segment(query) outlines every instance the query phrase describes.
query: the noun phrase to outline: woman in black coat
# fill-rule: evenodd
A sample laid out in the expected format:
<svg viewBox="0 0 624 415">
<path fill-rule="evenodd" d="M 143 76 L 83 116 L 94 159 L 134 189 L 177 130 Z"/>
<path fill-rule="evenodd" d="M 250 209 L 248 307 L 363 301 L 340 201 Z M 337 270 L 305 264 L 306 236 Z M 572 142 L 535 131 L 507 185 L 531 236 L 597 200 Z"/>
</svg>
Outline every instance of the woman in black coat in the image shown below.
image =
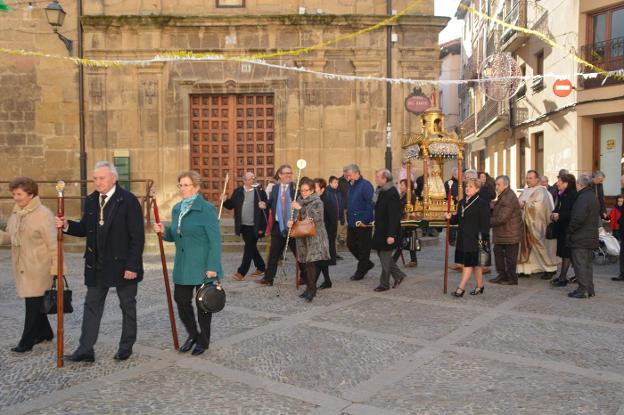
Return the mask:
<svg viewBox="0 0 624 415">
<path fill-rule="evenodd" d="M 324 222 L 328 237 L 330 260 L 328 261 L 324 261 L 320 264 L 324 282 L 317 288 L 322 289 L 332 288 L 332 283 L 329 274 L 329 265 L 336 265 L 336 241 L 338 225 L 338 208 L 333 198 L 326 192 L 327 186 L 327 182 L 322 178 L 315 178 L 314 181 L 315 189 L 315 193 L 319 195 L 324 207 Z"/>
<path fill-rule="evenodd" d="M 567 273 L 571 263 L 571 253 L 570 249 L 566 244 L 567 230 L 571 217 L 573 205 L 577 195 L 575 177 L 571 174 L 563 174 L 558 178 L 557 186 L 559 190 L 556 205 L 551 216 L 551 220 L 556 223 L 557 251 L 557 256 L 563 259 L 559 276 L 553 279 L 550 283 L 554 286 L 559 287 L 567 286 Z"/>
<path fill-rule="evenodd" d="M 459 202 L 456 215 L 447 214 L 447 218 L 451 219 L 451 223 L 459 225 L 455 253 L 455 263 L 463 265 L 463 272 L 461 281 L 453 296 L 462 297 L 465 292 L 465 287 L 474 269 L 475 276 L 477 281 L 477 287 L 469 294 L 478 296 L 484 292 L 483 269 L 479 264 L 479 238 L 489 245 L 490 212 L 489 201 L 482 197 L 479 192 L 481 185 L 478 179 L 467 179 L 466 184 L 466 198 Z"/>
</svg>

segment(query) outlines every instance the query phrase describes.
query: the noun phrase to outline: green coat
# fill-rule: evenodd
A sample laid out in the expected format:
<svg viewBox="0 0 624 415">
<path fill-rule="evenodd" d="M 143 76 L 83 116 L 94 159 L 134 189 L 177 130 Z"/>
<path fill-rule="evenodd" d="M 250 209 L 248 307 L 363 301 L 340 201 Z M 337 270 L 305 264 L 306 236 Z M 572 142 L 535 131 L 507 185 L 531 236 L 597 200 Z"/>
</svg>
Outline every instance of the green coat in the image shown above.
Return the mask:
<svg viewBox="0 0 624 415">
<path fill-rule="evenodd" d="M 206 271 L 216 271 L 218 279 L 223 279 L 223 271 L 221 263 L 221 237 L 219 223 L 215 207 L 200 196 L 193 202 L 189 211 L 182 219 L 181 232 L 178 233 L 178 220 L 181 208 L 181 202 L 176 204 L 172 210 L 172 225 L 165 227 L 163 238 L 166 242 L 175 242 L 176 250 L 173 274 L 174 283 L 181 285 L 200 285 L 205 279 Z M 212 281 L 217 280 L 213 277 Z"/>
</svg>

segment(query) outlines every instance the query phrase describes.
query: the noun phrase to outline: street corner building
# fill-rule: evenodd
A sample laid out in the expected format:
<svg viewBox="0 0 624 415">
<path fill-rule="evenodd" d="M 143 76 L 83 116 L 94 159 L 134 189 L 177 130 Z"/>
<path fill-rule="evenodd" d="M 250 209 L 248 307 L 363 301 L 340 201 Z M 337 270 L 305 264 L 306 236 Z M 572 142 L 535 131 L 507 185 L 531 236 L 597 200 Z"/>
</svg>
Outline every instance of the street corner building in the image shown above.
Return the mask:
<svg viewBox="0 0 624 415">
<path fill-rule="evenodd" d="M 404 102 L 413 88 L 404 84 L 387 85 L 380 81 L 339 80 L 243 61 L 161 62 L 143 66 L 84 67 L 85 139 L 87 166 L 100 159 L 110 159 L 122 167 L 120 180 L 154 179 L 159 196 L 171 202 L 177 195 L 175 178 L 180 171 L 194 169 L 204 177 L 201 192 L 208 201 L 217 202 L 226 172 L 230 175 L 229 191 L 233 190 L 245 171 L 252 171 L 263 185 L 274 175 L 277 166 L 304 158 L 309 162 L 304 174 L 313 177 L 340 174 L 345 163 L 358 163 L 367 177 L 385 164 L 389 120 L 392 128 L 391 145 L 395 170 L 400 168 L 402 134 L 419 128 L 417 117 L 405 111 Z M 425 79 L 438 79 L 440 71 L 438 35 L 449 19 L 434 16 L 433 0 L 423 0 L 391 24 L 356 36 L 346 36 L 344 40 L 301 53 L 270 56 L 280 51 L 309 47 L 374 25 L 414 3 L 407 0 L 156 0 L 152 2 L 105 0 L 96 2 L 83 2 L 81 38 L 85 59 L 150 59 L 165 52 L 217 53 L 229 58 L 260 54 L 267 63 L 343 75 Z M 41 178 L 79 178 L 78 99 L 77 67 L 66 61 L 3 55 L 0 59 L 0 73 L 3 85 L 15 86 L 0 96 L 0 107 L 8 109 L 9 123 L 0 122 L 0 162 L 11 167 L 8 176 L 23 174 Z M 31 13 L 6 14 L 8 28 L 24 27 L 24 18 L 36 34 L 12 37 L 10 42 L 0 41 L 0 45 L 63 55 L 68 53 L 47 25 L 43 11 L 34 9 Z M 64 0 L 61 4 L 67 13 L 64 35 L 75 40 L 79 34 L 75 31 L 76 1 Z"/>
</svg>

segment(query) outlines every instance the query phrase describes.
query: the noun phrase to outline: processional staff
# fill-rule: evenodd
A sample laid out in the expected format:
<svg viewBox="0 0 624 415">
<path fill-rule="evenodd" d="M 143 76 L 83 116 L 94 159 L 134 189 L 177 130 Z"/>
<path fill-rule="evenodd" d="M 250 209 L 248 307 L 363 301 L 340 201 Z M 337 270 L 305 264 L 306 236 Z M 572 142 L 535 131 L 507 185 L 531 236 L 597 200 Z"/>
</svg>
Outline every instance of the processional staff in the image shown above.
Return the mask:
<svg viewBox="0 0 624 415">
<path fill-rule="evenodd" d="M 63 367 L 64 363 L 63 357 L 64 351 L 64 284 L 63 285 L 64 277 L 64 236 L 62 228 L 57 228 L 57 282 L 56 286 L 57 308 L 57 367 Z M 61 218 L 64 217 L 64 196 L 65 182 L 59 179 L 56 184 L 57 196 L 57 216 Z"/>
</svg>

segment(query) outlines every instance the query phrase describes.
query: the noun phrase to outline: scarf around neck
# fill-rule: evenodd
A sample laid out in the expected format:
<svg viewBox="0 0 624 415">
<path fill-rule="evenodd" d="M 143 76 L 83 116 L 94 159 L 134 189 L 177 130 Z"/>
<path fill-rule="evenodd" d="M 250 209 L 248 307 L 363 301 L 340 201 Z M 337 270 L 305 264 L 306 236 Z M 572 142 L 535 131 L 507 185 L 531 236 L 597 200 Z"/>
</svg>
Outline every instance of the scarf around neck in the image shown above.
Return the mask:
<svg viewBox="0 0 624 415">
<path fill-rule="evenodd" d="M 11 245 L 15 247 L 21 246 L 21 228 L 23 219 L 29 214 L 31 213 L 41 206 L 41 202 L 39 197 L 35 196 L 24 208 L 21 208 L 16 204 L 13 209 L 13 213 L 16 217 L 15 227 L 10 234 L 11 240 Z"/>
<path fill-rule="evenodd" d="M 395 185 L 391 182 L 388 182 L 382 186 L 377 188 L 373 196 L 373 204 L 376 204 L 379 197 L 380 193 L 391 189 Z"/>
</svg>

